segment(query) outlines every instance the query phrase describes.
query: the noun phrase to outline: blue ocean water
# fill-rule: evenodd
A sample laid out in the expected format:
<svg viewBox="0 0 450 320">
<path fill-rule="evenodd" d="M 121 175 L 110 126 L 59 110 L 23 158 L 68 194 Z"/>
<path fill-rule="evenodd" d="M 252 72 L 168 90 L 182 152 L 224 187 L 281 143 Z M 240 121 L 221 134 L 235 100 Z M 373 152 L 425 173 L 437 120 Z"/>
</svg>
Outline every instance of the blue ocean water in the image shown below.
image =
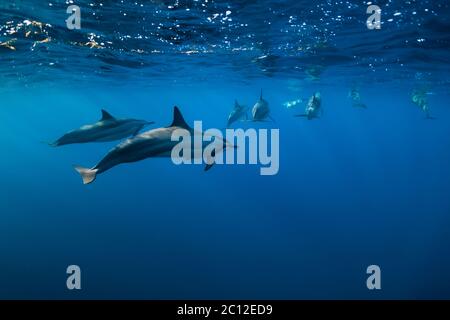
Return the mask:
<svg viewBox="0 0 450 320">
<path fill-rule="evenodd" d="M 450 298 L 450 208 L 449 5 L 447 1 L 373 2 L 382 8 L 380 31 L 366 28 L 366 1 L 139 1 L 74 1 L 81 9 L 81 30 L 68 30 L 65 23 L 68 1 L 21 1 L 0 2 L 0 140 L 2 144 L 0 198 L 0 299 L 300 299 L 381 299 Z M 113 168 L 85 186 L 72 165 L 94 166 L 117 142 L 82 144 L 53 148 L 42 142 L 55 140 L 65 132 L 99 120 L 102 107 L 114 115 L 156 121 L 152 128 L 170 125 L 175 104 L 190 124 L 201 119 L 205 128 L 224 128 L 235 99 L 250 107 L 258 101 L 261 88 L 275 122 L 237 122 L 235 128 L 280 129 L 280 170 L 276 176 L 261 176 L 257 165 L 217 165 L 205 173 L 202 166 L 176 166 L 168 159 L 150 159 Z M 303 113 L 308 98 L 320 91 L 324 115 L 311 121 L 293 116 Z M 366 267 L 377 264 L 381 268 L 382 290 L 371 291 L 366 288 Z M 82 290 L 68 291 L 66 267 L 75 264 L 82 269 Z M 426 119 L 424 112 L 411 101 L 414 90 L 423 90 L 432 119 Z M 356 86 L 367 108 L 354 108 L 348 92 Z M 303 102 L 289 110 L 283 103 L 299 99 Z"/>
</svg>

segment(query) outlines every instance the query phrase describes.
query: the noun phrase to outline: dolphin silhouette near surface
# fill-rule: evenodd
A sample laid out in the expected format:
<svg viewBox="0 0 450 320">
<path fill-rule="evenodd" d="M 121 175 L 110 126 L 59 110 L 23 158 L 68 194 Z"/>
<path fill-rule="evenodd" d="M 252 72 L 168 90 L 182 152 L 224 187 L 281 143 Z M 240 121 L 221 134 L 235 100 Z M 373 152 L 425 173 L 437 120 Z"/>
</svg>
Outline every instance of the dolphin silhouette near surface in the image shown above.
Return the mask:
<svg viewBox="0 0 450 320">
<path fill-rule="evenodd" d="M 145 126 L 155 123 L 142 120 L 130 119 L 119 119 L 114 117 L 104 109 L 102 109 L 102 116 L 100 120 L 93 124 L 84 125 L 78 129 L 68 132 L 50 145 L 56 147 L 71 144 L 98 142 L 105 142 L 118 140 L 126 138 L 130 136 L 137 135 Z"/>
</svg>

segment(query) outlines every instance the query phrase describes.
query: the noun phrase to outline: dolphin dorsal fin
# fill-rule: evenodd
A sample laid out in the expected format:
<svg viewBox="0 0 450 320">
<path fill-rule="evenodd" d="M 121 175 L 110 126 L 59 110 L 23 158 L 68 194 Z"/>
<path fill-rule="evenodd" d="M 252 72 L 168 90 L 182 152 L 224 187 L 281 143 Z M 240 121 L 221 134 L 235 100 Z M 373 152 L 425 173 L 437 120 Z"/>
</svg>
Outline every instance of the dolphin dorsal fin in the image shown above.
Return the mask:
<svg viewBox="0 0 450 320">
<path fill-rule="evenodd" d="M 260 101 L 264 100 L 263 99 L 263 91 L 261 88 Z"/>
<path fill-rule="evenodd" d="M 110 113 L 103 109 L 101 110 L 102 114 L 102 118 L 101 119 L 102 121 L 107 120 L 111 120 L 115 119 Z"/>
<path fill-rule="evenodd" d="M 174 112 L 173 121 L 170 127 L 178 127 L 186 129 L 190 129 L 189 125 L 186 123 L 178 107 L 176 105 L 174 108 Z"/>
</svg>

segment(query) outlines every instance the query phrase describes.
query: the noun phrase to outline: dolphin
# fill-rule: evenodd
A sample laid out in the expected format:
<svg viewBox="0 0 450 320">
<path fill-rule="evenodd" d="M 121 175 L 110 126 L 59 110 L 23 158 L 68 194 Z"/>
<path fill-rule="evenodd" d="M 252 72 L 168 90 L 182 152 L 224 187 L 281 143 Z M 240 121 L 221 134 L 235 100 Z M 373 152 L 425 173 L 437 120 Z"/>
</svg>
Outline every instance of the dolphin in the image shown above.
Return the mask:
<svg viewBox="0 0 450 320">
<path fill-rule="evenodd" d="M 80 143 L 99 142 L 104 142 L 118 140 L 134 135 L 137 135 L 142 128 L 146 126 L 155 123 L 142 120 L 130 119 L 117 119 L 105 110 L 102 109 L 102 118 L 97 122 L 93 124 L 85 125 L 80 128 L 67 133 L 50 145 L 55 147 L 64 145 Z"/>
<path fill-rule="evenodd" d="M 248 120 L 247 109 L 247 107 L 240 105 L 236 99 L 235 104 L 235 106 L 233 110 L 230 114 L 228 118 L 227 127 L 228 127 L 235 122 L 239 120 L 245 118 L 243 119 Z"/>
<path fill-rule="evenodd" d="M 351 98 L 353 107 L 358 108 L 362 108 L 366 109 L 367 108 L 366 104 L 365 104 L 361 102 L 361 96 L 358 88 L 354 87 L 350 90 L 349 94 L 349 98 Z"/>
<path fill-rule="evenodd" d="M 134 137 L 129 138 L 118 145 L 109 152 L 97 165 L 90 169 L 79 166 L 74 166 L 74 168 L 81 176 L 84 184 L 90 184 L 95 180 L 97 175 L 102 173 L 120 164 L 136 162 L 148 158 L 167 157 L 171 157 L 172 149 L 180 142 L 176 141 L 172 141 L 171 137 L 175 130 L 182 129 L 189 131 L 192 137 L 196 134 L 200 134 L 204 135 L 203 133 L 194 131 L 185 121 L 179 109 L 175 105 L 173 122 L 170 126 L 151 130 L 140 134 Z M 191 154 L 196 155 L 196 144 L 191 142 Z M 224 140 L 221 151 L 228 147 L 235 147 Z M 203 151 L 203 148 L 212 142 L 206 142 L 202 139 L 203 143 L 200 146 Z M 205 172 L 213 166 L 214 162 L 211 164 L 207 164 L 205 168 Z M 212 156 L 215 157 L 217 155 L 213 152 Z M 199 153 L 203 156 L 203 152 Z"/>
<path fill-rule="evenodd" d="M 422 109 L 422 110 L 425 114 L 425 119 L 434 119 L 436 118 L 430 115 L 430 110 L 428 104 L 427 94 L 428 94 L 425 90 L 421 89 L 422 90 L 414 90 L 412 94 L 412 102 Z"/>
<path fill-rule="evenodd" d="M 252 117 L 253 117 L 252 121 L 255 122 L 264 122 L 268 118 L 274 121 L 272 117 L 270 115 L 270 110 L 268 102 L 264 99 L 263 98 L 263 94 L 261 89 L 261 93 L 259 101 L 255 104 L 252 110 Z"/>
<path fill-rule="evenodd" d="M 309 100 L 308 102 L 305 110 L 305 114 L 296 115 L 295 117 L 305 117 L 309 120 L 320 117 L 319 116 L 319 112 L 323 112 L 321 108 L 321 94 L 317 91 Z"/>
</svg>

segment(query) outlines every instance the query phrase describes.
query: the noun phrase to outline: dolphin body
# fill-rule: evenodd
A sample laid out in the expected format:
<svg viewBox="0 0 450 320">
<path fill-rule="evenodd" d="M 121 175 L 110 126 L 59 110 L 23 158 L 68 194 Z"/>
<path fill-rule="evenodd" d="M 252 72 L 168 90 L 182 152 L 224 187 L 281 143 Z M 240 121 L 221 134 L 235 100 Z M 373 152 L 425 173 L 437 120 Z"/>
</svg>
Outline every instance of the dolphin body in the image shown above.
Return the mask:
<svg viewBox="0 0 450 320">
<path fill-rule="evenodd" d="M 243 119 L 248 120 L 247 109 L 247 107 L 240 105 L 236 99 L 235 104 L 235 106 L 233 110 L 230 114 L 228 118 L 227 127 L 230 127 L 233 123 L 239 121 L 237 120 Z"/>
<path fill-rule="evenodd" d="M 196 134 L 200 134 L 205 135 L 201 132 L 197 132 L 188 126 L 178 108 L 174 106 L 174 119 L 170 126 L 151 130 L 140 134 L 124 141 L 111 150 L 96 166 L 90 169 L 79 166 L 74 166 L 75 170 L 81 175 L 84 184 L 90 184 L 95 180 L 97 175 L 102 173 L 120 164 L 136 162 L 147 158 L 166 157 L 171 157 L 172 149 L 180 142 L 176 141 L 172 141 L 171 137 L 175 130 L 182 129 L 189 131 L 192 137 Z M 196 155 L 196 143 L 191 143 L 191 154 Z M 234 147 L 224 140 L 221 151 L 228 147 Z M 206 142 L 202 138 L 201 150 L 211 142 Z M 205 171 L 209 170 L 213 166 L 214 162 L 211 164 L 206 164 Z M 211 156 L 216 157 L 215 152 Z M 199 153 L 203 156 L 203 151 Z"/>
<path fill-rule="evenodd" d="M 368 107 L 363 103 L 361 101 L 361 96 L 358 88 L 352 88 L 349 93 L 349 97 L 352 99 L 352 103 L 353 107 L 358 108 L 362 108 L 366 109 Z"/>
<path fill-rule="evenodd" d="M 262 89 L 259 101 L 255 104 L 252 110 L 252 117 L 253 117 L 252 121 L 255 122 L 264 122 L 268 118 L 274 121 L 272 117 L 271 119 L 270 112 L 270 110 L 268 102 L 264 99 L 263 98 Z"/>
<path fill-rule="evenodd" d="M 102 118 L 97 122 L 93 124 L 83 126 L 80 128 L 67 133 L 57 140 L 49 145 L 54 146 L 59 146 L 79 143 L 100 142 L 104 142 L 118 140 L 134 135 L 137 135 L 141 129 L 147 125 L 153 124 L 155 122 L 149 122 L 141 120 L 131 119 L 117 119 L 105 110 L 102 110 Z"/>
<path fill-rule="evenodd" d="M 295 117 L 305 117 L 309 120 L 320 117 L 319 116 L 319 112 L 322 112 L 321 105 L 321 96 L 319 92 L 316 92 L 309 100 L 305 110 L 305 114 L 296 115 Z"/>
</svg>

